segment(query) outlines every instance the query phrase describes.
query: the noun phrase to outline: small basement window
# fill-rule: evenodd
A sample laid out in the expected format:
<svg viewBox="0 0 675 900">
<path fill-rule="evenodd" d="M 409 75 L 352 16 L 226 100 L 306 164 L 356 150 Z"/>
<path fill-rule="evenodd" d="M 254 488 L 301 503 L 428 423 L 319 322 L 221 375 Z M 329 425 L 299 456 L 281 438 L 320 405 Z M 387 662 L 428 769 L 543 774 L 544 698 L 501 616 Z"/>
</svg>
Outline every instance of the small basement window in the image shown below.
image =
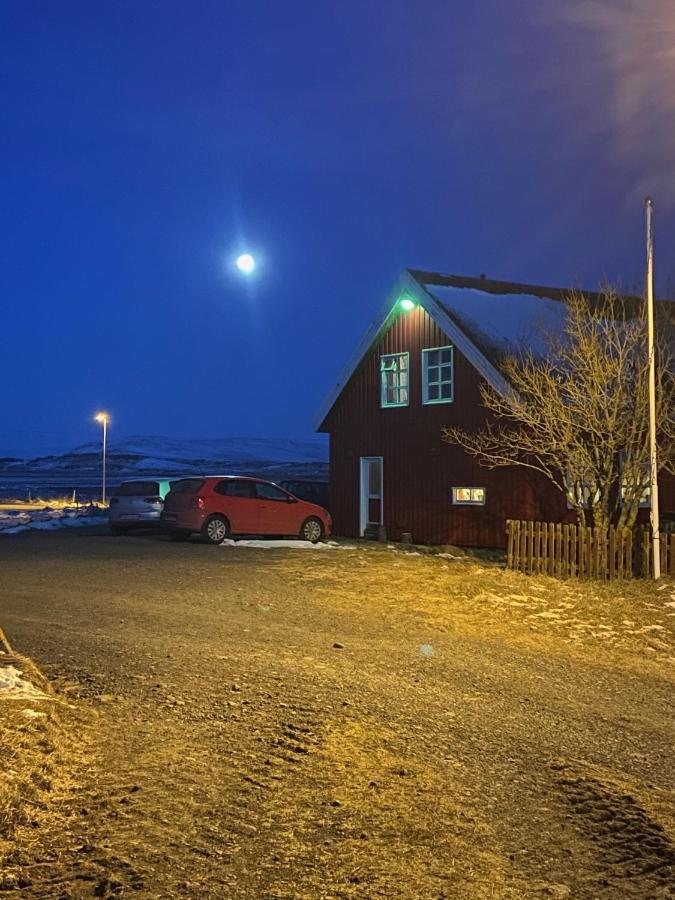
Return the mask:
<svg viewBox="0 0 675 900">
<path fill-rule="evenodd" d="M 446 346 L 432 349 L 426 349 L 422 351 L 423 397 L 423 404 L 449 403 L 453 401 L 453 346 Z"/>
<path fill-rule="evenodd" d="M 381 389 L 381 407 L 396 407 L 407 406 L 409 402 L 409 353 L 405 353 L 384 355 L 380 357 Z"/>
<path fill-rule="evenodd" d="M 485 505 L 486 499 L 486 492 L 484 487 L 452 487 L 452 502 L 456 505 Z"/>
</svg>

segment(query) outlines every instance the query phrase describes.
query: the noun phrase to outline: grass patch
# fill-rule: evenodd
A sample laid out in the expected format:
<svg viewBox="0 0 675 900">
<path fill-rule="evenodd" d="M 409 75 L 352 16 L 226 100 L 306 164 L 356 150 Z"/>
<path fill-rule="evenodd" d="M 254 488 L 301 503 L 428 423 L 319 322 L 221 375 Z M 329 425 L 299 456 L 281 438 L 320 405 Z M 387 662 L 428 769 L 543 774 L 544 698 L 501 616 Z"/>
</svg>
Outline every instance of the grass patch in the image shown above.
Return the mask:
<svg viewBox="0 0 675 900">
<path fill-rule="evenodd" d="M 70 733 L 63 720 L 65 705 L 54 693 L 46 679 L 31 660 L 13 653 L 0 630 L 0 642 L 6 648 L 0 658 L 0 667 L 10 665 L 21 672 L 22 678 L 36 689 L 34 696 L 15 696 L 9 691 L 0 691 L 0 890 L 22 889 L 28 886 L 29 880 L 23 873 L 23 865 L 37 850 L 41 842 L 41 826 L 56 814 L 52 799 L 56 790 L 63 783 Z"/>
</svg>

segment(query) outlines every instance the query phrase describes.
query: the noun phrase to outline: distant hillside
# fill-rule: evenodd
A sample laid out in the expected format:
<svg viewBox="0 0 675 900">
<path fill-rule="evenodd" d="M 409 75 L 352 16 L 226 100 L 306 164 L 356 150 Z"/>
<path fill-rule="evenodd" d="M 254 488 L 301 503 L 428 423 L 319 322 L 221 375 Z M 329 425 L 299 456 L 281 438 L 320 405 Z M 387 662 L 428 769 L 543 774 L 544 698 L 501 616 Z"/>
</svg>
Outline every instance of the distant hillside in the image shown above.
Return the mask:
<svg viewBox="0 0 675 900">
<path fill-rule="evenodd" d="M 134 436 L 111 441 L 108 446 L 107 460 L 109 476 L 156 474 L 249 472 L 254 473 L 266 473 L 272 478 L 276 472 L 286 472 L 324 477 L 327 470 L 328 447 L 325 439 L 306 440 L 245 438 L 186 440 L 153 436 Z M 81 474 L 99 472 L 101 459 L 101 441 L 81 445 L 64 454 L 38 457 L 30 460 L 0 459 L 0 471 L 8 474 Z"/>
<path fill-rule="evenodd" d="M 200 459 L 204 460 L 240 462 L 327 462 L 328 452 L 326 439 L 305 440 L 254 438 L 198 439 L 177 439 L 158 436 L 134 436 L 109 442 L 109 454 L 142 456 L 149 459 L 173 461 Z M 70 451 L 70 455 L 101 453 L 101 440 L 84 444 Z"/>
</svg>

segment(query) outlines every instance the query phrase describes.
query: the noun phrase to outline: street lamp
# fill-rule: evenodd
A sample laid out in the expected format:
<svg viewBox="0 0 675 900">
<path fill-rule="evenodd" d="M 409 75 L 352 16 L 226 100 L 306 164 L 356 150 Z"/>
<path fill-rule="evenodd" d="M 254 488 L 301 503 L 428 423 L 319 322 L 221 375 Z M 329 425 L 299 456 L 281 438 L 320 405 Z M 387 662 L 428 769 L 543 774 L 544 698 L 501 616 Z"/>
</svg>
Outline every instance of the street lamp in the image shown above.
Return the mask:
<svg viewBox="0 0 675 900">
<path fill-rule="evenodd" d="M 95 421 L 103 425 L 102 454 L 102 503 L 105 507 L 106 501 L 106 460 L 107 438 L 107 428 L 110 421 L 110 417 L 108 413 L 104 412 L 100 412 L 95 415 Z"/>
</svg>

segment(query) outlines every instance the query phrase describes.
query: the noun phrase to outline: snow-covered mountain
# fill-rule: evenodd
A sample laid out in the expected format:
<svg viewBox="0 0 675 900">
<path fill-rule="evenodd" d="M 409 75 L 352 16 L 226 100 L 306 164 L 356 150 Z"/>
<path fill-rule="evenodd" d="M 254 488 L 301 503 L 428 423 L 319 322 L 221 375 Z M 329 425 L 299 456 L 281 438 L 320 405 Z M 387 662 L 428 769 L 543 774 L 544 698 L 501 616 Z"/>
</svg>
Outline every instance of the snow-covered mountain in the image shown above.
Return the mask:
<svg viewBox="0 0 675 900">
<path fill-rule="evenodd" d="M 199 460 L 219 462 L 250 463 L 327 462 L 328 449 L 326 440 L 321 435 L 313 440 L 304 440 L 261 438 L 181 439 L 157 436 L 134 436 L 109 441 L 108 454 L 115 456 L 138 456 L 151 460 L 173 462 Z M 101 454 L 101 440 L 81 445 L 72 450 L 69 455 Z"/>
<path fill-rule="evenodd" d="M 328 445 L 323 436 L 308 440 L 251 438 L 199 439 L 179 439 L 156 436 L 133 436 L 126 438 L 114 439 L 108 443 L 107 464 L 109 475 L 158 474 L 174 475 L 180 473 L 261 472 L 313 470 L 324 473 L 327 467 Z M 99 471 L 101 458 L 101 441 L 95 441 L 81 445 L 66 453 L 38 457 L 30 460 L 0 460 L 0 472 L 16 474 L 23 473 L 82 473 Z"/>
</svg>

